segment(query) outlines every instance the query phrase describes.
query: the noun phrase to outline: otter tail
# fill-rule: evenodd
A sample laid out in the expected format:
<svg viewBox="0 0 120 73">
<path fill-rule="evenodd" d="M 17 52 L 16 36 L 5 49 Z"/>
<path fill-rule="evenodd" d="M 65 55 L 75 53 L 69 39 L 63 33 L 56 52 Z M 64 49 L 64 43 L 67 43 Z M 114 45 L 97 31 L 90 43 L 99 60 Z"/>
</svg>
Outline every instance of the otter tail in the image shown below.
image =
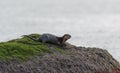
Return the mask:
<svg viewBox="0 0 120 73">
<path fill-rule="evenodd" d="M 27 35 L 23 35 L 23 37 L 27 37 L 35 41 L 39 41 L 39 40 Z"/>
</svg>

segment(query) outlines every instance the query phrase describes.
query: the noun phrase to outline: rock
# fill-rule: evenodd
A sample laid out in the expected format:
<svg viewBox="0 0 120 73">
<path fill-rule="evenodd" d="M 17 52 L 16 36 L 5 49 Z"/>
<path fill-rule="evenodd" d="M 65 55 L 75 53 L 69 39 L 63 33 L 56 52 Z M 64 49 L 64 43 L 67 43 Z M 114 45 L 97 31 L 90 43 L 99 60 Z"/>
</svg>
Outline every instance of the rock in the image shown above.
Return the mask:
<svg viewBox="0 0 120 73">
<path fill-rule="evenodd" d="M 56 46 L 52 44 L 44 44 L 53 52 L 51 53 L 47 53 L 44 55 L 39 55 L 33 58 L 33 57 L 27 60 L 28 61 L 21 62 L 16 60 L 12 61 L 0 61 L 0 73 L 120 73 L 120 66 L 119 62 L 115 60 L 112 56 L 113 55 L 110 55 L 108 51 L 103 49 L 98 48 L 94 48 L 88 47 L 89 48 L 83 47 L 77 47 L 68 43 L 67 43 L 62 47 L 57 46 L 63 50 L 63 52 L 61 53 L 56 50 L 53 50 L 57 47 Z M 34 45 L 33 43 L 32 45 Z M 43 47 L 42 49 L 44 49 Z"/>
</svg>

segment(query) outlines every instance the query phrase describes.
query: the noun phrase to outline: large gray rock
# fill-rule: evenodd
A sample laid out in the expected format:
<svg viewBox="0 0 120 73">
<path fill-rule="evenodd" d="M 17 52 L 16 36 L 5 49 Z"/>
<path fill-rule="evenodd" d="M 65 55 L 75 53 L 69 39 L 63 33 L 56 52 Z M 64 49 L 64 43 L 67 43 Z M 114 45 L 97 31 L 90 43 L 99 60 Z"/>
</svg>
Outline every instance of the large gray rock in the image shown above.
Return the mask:
<svg viewBox="0 0 120 73">
<path fill-rule="evenodd" d="M 119 70 L 120 66 L 119 62 L 118 62 L 105 50 L 97 48 L 92 48 L 78 47 L 71 45 L 67 43 L 62 49 L 64 49 L 64 53 L 62 53 L 62 54 L 55 51 L 54 52 L 56 53 L 49 53 L 44 56 L 38 56 L 25 62 L 9 61 L 11 62 L 1 62 L 0 65 L 0 73 L 120 73 Z M 50 48 L 54 49 L 54 46 L 51 46 Z M 46 45 L 49 46 L 50 46 L 50 44 Z"/>
</svg>

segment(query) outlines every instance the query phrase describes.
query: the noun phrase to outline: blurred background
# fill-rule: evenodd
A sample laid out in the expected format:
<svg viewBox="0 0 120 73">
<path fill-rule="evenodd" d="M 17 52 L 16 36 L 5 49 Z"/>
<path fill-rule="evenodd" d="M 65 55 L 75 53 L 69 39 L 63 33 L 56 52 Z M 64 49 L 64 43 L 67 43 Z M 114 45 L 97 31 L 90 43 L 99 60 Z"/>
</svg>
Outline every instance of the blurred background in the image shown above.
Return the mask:
<svg viewBox="0 0 120 73">
<path fill-rule="evenodd" d="M 66 33 L 68 33 L 72 35 L 72 38 L 67 42 L 71 42 L 70 43 L 78 46 L 93 47 L 97 47 L 102 48 L 107 50 L 120 62 L 120 15 L 120 0 L 0 0 L 0 41 L 2 42 L 7 41 L 11 39 L 19 38 L 21 35 L 34 33 L 38 33 L 40 34 L 45 33 L 49 33 L 61 36 Z"/>
</svg>

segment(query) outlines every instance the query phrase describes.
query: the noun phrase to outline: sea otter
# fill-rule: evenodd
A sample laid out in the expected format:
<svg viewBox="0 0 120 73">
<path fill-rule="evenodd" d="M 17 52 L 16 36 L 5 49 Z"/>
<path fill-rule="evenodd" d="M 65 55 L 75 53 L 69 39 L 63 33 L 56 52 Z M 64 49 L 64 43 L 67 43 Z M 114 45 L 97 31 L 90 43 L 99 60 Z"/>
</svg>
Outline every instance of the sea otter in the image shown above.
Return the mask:
<svg viewBox="0 0 120 73">
<path fill-rule="evenodd" d="M 55 36 L 57 35 L 49 34 L 43 34 L 38 38 L 36 39 L 32 37 L 25 35 L 23 35 L 35 41 L 46 43 L 50 43 L 60 45 L 60 46 L 64 45 L 64 44 L 67 40 L 71 38 L 71 35 L 67 34 L 65 34 L 61 37 Z"/>
</svg>

